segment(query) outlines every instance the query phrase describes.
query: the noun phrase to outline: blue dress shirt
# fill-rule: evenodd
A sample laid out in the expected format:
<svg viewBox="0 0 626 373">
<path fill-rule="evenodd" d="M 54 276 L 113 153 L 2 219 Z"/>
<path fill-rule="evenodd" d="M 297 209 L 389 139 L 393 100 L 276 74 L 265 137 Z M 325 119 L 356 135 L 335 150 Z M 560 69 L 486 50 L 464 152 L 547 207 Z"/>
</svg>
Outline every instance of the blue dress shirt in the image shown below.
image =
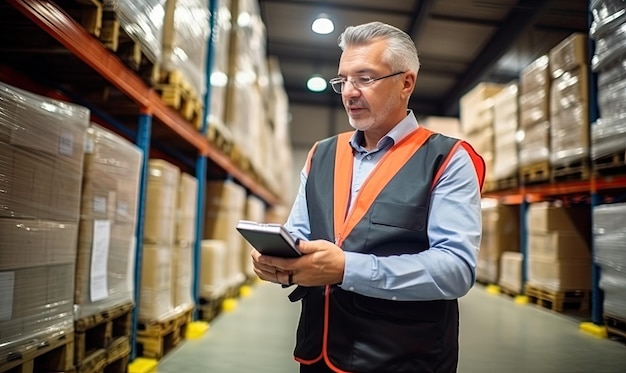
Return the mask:
<svg viewBox="0 0 626 373">
<path fill-rule="evenodd" d="M 459 146 L 432 191 L 428 228 L 430 249 L 414 254 L 380 257 L 370 254 L 345 252 L 345 264 L 343 281 L 340 285 L 342 289 L 373 297 L 394 300 L 430 300 L 459 298 L 468 292 L 475 280 L 475 271 L 481 235 L 481 196 L 475 169 L 466 150 Z M 356 199 L 361 186 L 381 158 L 391 147 L 418 127 L 417 119 L 410 110 L 406 117 L 379 141 L 376 148 L 368 152 L 360 144 L 364 133 L 356 130 L 349 143 L 355 149 L 352 182 L 351 202 Z M 301 173 L 299 190 L 285 226 L 295 237 L 306 240 L 311 239 L 305 187 L 308 176 L 304 168 Z"/>
</svg>

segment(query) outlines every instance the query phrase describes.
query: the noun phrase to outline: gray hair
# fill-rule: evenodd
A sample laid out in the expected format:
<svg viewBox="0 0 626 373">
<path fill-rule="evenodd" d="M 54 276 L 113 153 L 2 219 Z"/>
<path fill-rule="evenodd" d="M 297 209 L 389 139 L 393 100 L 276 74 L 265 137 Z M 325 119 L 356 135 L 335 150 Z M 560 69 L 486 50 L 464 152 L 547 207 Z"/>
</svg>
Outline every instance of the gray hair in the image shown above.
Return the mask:
<svg viewBox="0 0 626 373">
<path fill-rule="evenodd" d="M 412 39 L 403 31 L 393 26 L 380 22 L 371 22 L 365 24 L 347 27 L 343 33 L 339 36 L 338 43 L 339 47 L 343 50 L 351 46 L 367 45 L 377 39 L 382 39 L 388 41 L 388 47 L 383 56 L 383 62 L 389 65 L 392 69 L 404 71 L 412 71 L 418 73 L 420 65 L 416 48 Z"/>
</svg>

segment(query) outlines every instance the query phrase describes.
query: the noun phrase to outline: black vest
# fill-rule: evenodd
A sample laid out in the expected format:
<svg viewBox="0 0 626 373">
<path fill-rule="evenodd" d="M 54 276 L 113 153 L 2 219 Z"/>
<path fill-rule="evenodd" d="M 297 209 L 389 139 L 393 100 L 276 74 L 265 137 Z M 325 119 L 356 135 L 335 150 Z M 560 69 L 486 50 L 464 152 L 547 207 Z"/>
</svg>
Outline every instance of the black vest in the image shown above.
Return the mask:
<svg viewBox="0 0 626 373">
<path fill-rule="evenodd" d="M 299 361 L 315 360 L 324 353 L 334 366 L 346 372 L 401 373 L 456 372 L 458 357 L 458 304 L 456 300 L 418 301 L 395 301 L 369 297 L 350 292 L 334 285 L 329 287 L 300 288 L 295 291 L 296 299 L 302 297 L 302 310 L 297 333 L 297 342 L 294 354 Z M 458 140 L 434 133 L 425 142 L 387 183 L 365 214 L 344 240 L 342 248 L 347 251 L 386 256 L 420 252 L 429 248 L 427 225 L 432 184 L 440 167 Z M 319 143 L 312 157 L 306 189 L 311 235 L 311 240 L 322 239 L 334 242 L 333 207 L 335 156 L 338 141 L 336 136 Z M 326 318 L 328 323 L 327 348 L 323 350 L 324 327 Z M 329 313 L 324 311 L 327 289 Z"/>
</svg>

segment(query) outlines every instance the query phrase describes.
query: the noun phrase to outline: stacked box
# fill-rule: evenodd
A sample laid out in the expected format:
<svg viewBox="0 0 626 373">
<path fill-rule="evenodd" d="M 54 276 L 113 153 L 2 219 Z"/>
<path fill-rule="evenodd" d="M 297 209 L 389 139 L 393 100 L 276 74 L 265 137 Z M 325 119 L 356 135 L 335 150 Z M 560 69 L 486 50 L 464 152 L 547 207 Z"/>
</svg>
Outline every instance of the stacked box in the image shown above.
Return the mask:
<svg viewBox="0 0 626 373">
<path fill-rule="evenodd" d="M 283 78 L 278 61 L 274 56 L 268 59 L 268 65 L 270 88 L 270 92 L 267 106 L 268 108 L 268 120 L 273 129 L 272 133 L 274 139 L 270 140 L 273 146 L 267 146 L 269 153 L 268 158 L 268 162 L 265 166 L 271 176 L 267 181 L 270 188 L 278 195 L 285 196 L 285 200 L 289 201 L 295 197 L 295 192 L 293 186 L 292 176 L 290 172 L 285 172 L 285 170 L 291 170 L 293 157 L 291 143 L 291 137 L 289 123 L 289 101 L 285 90 Z"/>
<path fill-rule="evenodd" d="M 523 69 L 520 75 L 519 90 L 519 127 L 523 134 L 519 144 L 519 166 L 524 166 L 540 162 L 549 161 L 550 157 L 550 133 L 549 100 L 550 88 L 549 57 L 545 55 L 540 57 Z"/>
<path fill-rule="evenodd" d="M 599 285 L 604 294 L 603 312 L 608 316 L 622 320 L 626 319 L 626 229 L 624 222 L 626 215 L 626 204 L 619 203 L 596 206 L 593 210 L 593 231 L 594 249 L 593 260 L 600 268 L 600 280 Z"/>
<path fill-rule="evenodd" d="M 585 206 L 567 208 L 546 202 L 530 204 L 527 215 L 528 241 L 528 283 L 539 288 L 553 291 L 584 290 L 590 289 L 591 283 L 591 256 L 589 248 L 589 208 Z"/>
<path fill-rule="evenodd" d="M 493 175 L 496 180 L 501 180 L 516 176 L 518 172 L 518 155 L 517 142 L 518 120 L 518 87 L 517 83 L 510 83 L 493 97 L 494 103 L 494 150 Z"/>
<path fill-rule="evenodd" d="M 463 135 L 461 128 L 460 120 L 456 118 L 450 117 L 442 117 L 430 116 L 420 121 L 420 125 L 435 132 L 443 134 L 452 137 L 462 139 Z"/>
<path fill-rule="evenodd" d="M 91 124 L 86 138 L 84 171 L 76 273 L 76 287 L 74 297 L 76 316 L 81 318 L 96 314 L 126 303 L 134 303 L 134 279 L 136 239 L 137 210 L 140 174 L 143 156 L 140 149 L 120 136 L 95 124 Z"/>
<path fill-rule="evenodd" d="M 246 201 L 245 220 L 260 222 L 265 222 L 265 203 L 258 197 L 251 195 L 248 196 Z M 241 260 L 243 271 L 247 278 L 248 279 L 252 279 L 256 278 L 253 268 L 252 259 L 250 253 L 253 247 L 249 242 L 242 237 L 244 250 L 242 250 L 242 256 Z"/>
<path fill-rule="evenodd" d="M 591 155 L 593 160 L 604 157 L 610 156 L 614 153 L 624 151 L 626 138 L 626 122 L 623 118 L 626 113 L 626 65 L 626 39 L 623 32 L 626 22 L 623 2 L 618 0 L 591 1 L 590 12 L 593 16 L 593 21 L 590 30 L 590 37 L 595 39 L 595 53 L 591 59 L 593 71 L 597 73 L 597 94 L 600 117 L 591 127 Z"/>
<path fill-rule="evenodd" d="M 165 5 L 165 12 L 163 22 L 162 47 L 162 68 L 167 72 L 179 71 L 191 89 L 196 98 L 200 99 L 206 90 L 206 61 L 206 51 L 210 34 L 209 9 L 208 0 L 166 0 Z"/>
<path fill-rule="evenodd" d="M 82 107 L 50 99 L 0 83 L 0 175 L 0 234 L 2 238 L 0 248 L 0 361 L 22 354 L 50 342 L 52 338 L 73 332 L 73 307 L 74 277 L 82 175 L 84 139 L 89 121 L 89 111 Z"/>
<path fill-rule="evenodd" d="M 522 268 L 523 254 L 518 252 L 505 252 L 501 254 L 500 270 L 500 274 L 498 282 L 499 286 L 504 289 L 515 294 L 522 294 L 523 290 L 522 279 Z"/>
<path fill-rule="evenodd" d="M 478 260 L 476 272 L 476 277 L 479 282 L 497 284 L 500 276 L 499 270 L 502 253 L 509 251 L 519 252 L 519 206 L 501 204 L 494 200 L 488 199 L 483 199 L 482 216 L 483 226 L 480 250 L 478 254 Z"/>
<path fill-rule="evenodd" d="M 158 159 L 149 159 L 143 242 L 139 318 L 143 320 L 162 320 L 172 315 L 176 311 L 173 303 L 174 293 L 172 277 L 172 264 L 174 257 L 176 218 L 180 173 L 179 168 L 166 161 Z"/>
<path fill-rule="evenodd" d="M 573 34 L 550 51 L 550 67 L 552 80 L 550 101 L 551 141 L 551 151 L 550 162 L 554 165 L 566 165 L 582 161 L 589 156 L 588 90 L 587 39 L 586 34 Z"/>
<path fill-rule="evenodd" d="M 224 296 L 228 287 L 229 278 L 227 276 L 227 252 L 228 250 L 226 242 L 222 240 L 202 240 L 201 245 L 201 271 L 199 281 L 200 283 L 199 296 L 205 300 L 214 300 Z"/>
<path fill-rule="evenodd" d="M 225 107 L 227 88 L 230 79 L 229 72 L 229 50 L 230 46 L 231 30 L 233 26 L 233 20 L 231 14 L 231 0 L 218 0 L 216 20 L 216 26 L 211 35 L 214 48 L 214 53 L 213 68 L 210 78 L 211 93 L 210 98 L 210 109 L 208 113 L 208 120 L 209 126 L 217 126 L 221 129 L 225 129 Z"/>
<path fill-rule="evenodd" d="M 494 180 L 494 111 L 493 113 L 494 106 L 493 97 L 505 87 L 499 84 L 485 83 L 480 83 L 461 98 L 460 103 L 460 120 L 464 137 L 484 159 L 486 168 L 485 180 Z"/>
<path fill-rule="evenodd" d="M 236 229 L 236 226 L 239 220 L 243 220 L 245 215 L 246 193 L 245 188 L 231 180 L 224 181 L 208 181 L 206 189 L 206 201 L 204 238 L 208 240 L 220 240 L 225 242 L 226 246 L 226 265 L 225 269 L 226 285 L 229 289 L 235 288 L 241 285 L 244 281 L 245 277 L 241 263 L 241 253 L 243 249 L 243 242 L 240 235 Z"/>
<path fill-rule="evenodd" d="M 173 271 L 174 307 L 193 308 L 195 303 L 193 299 L 193 249 L 195 244 L 196 234 L 196 223 L 198 196 L 198 180 L 194 177 L 186 173 L 181 173 L 178 194 L 176 223 L 174 253 L 173 251 Z"/>
<path fill-rule="evenodd" d="M 163 26 L 165 10 L 165 1 L 161 0 L 116 0 L 113 9 L 118 20 L 119 24 L 128 36 L 141 46 L 141 50 L 147 57 L 151 61 L 155 64 L 161 62 L 162 56 L 162 46 Z M 150 15 L 162 15 L 155 17 Z"/>
</svg>

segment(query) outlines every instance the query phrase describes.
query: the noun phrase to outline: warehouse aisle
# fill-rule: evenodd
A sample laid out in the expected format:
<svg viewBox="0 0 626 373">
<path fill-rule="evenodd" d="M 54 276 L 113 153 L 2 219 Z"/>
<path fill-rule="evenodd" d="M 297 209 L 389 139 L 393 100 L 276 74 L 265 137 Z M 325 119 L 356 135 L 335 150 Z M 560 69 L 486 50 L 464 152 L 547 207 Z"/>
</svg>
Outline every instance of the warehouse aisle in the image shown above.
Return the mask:
<svg viewBox="0 0 626 373">
<path fill-rule="evenodd" d="M 531 305 L 522 306 L 514 304 L 510 297 L 487 294 L 482 286 L 477 286 L 460 301 L 461 317 L 461 353 L 458 373 L 626 373 L 626 346 L 618 342 L 597 338 L 578 331 L 578 321 Z M 299 307 L 289 303 L 286 297 L 288 291 L 271 284 L 258 284 L 253 287 L 253 293 L 248 297 L 239 299 L 239 305 L 234 311 L 220 315 L 203 338 L 186 342 L 159 363 L 158 373 L 198 372 L 225 373 L 297 373 L 298 369 L 291 356 Z"/>
</svg>

